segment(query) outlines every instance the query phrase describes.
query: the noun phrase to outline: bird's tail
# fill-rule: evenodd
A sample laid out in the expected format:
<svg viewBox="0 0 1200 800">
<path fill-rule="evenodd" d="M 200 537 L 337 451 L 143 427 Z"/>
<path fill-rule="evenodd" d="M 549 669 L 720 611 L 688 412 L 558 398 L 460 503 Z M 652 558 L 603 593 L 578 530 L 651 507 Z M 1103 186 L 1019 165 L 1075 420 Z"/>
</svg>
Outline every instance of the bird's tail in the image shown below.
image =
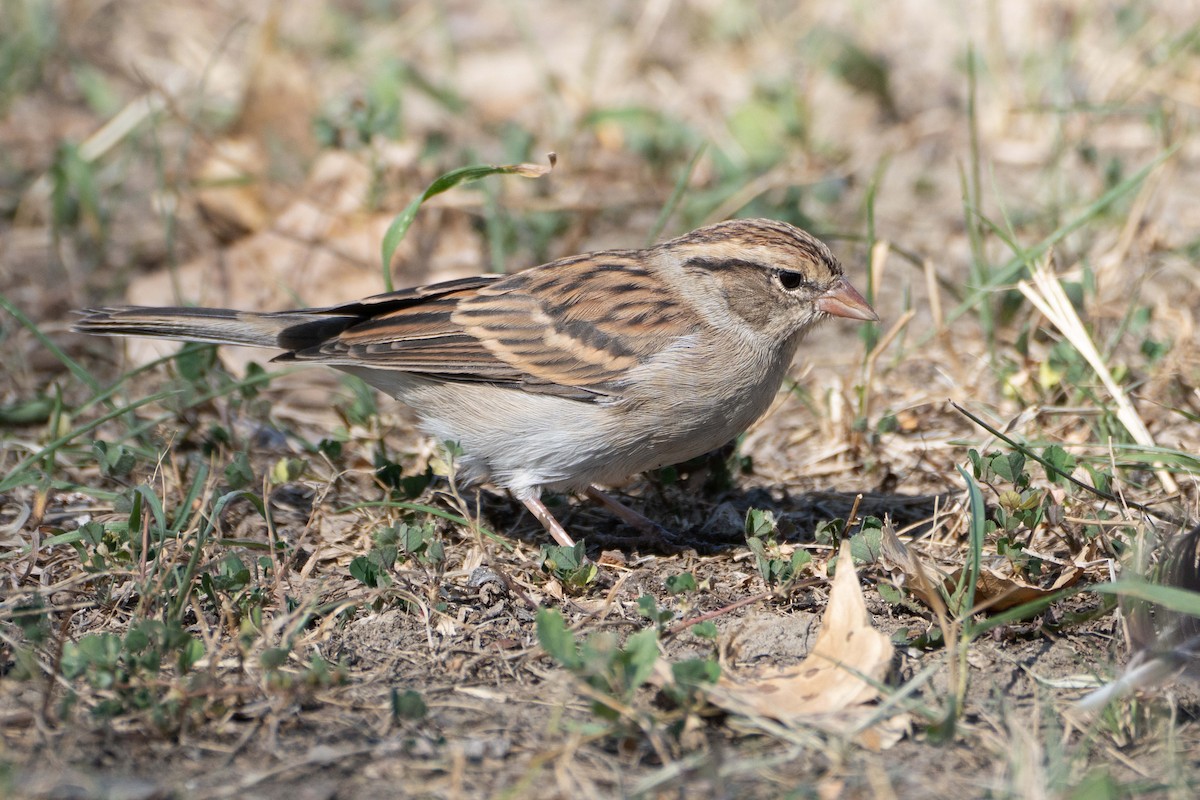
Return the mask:
<svg viewBox="0 0 1200 800">
<path fill-rule="evenodd" d="M 260 313 L 223 309 L 174 307 L 106 307 L 82 310 L 72 327 L 74 331 L 102 335 L 162 338 L 174 340 L 297 350 L 318 342 L 341 331 L 356 319 L 344 315 L 315 313 L 302 311 L 270 313 Z"/>
</svg>

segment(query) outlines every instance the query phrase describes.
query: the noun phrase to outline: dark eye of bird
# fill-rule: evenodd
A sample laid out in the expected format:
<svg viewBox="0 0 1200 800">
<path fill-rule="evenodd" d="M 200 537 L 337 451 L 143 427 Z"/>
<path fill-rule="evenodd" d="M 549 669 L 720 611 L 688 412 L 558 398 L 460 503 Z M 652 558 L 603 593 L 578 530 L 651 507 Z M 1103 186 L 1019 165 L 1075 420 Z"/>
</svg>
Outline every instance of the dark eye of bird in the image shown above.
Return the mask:
<svg viewBox="0 0 1200 800">
<path fill-rule="evenodd" d="M 783 289 L 792 290 L 799 288 L 807 282 L 802 273 L 791 271 L 781 270 L 777 272 L 777 277 Z"/>
</svg>

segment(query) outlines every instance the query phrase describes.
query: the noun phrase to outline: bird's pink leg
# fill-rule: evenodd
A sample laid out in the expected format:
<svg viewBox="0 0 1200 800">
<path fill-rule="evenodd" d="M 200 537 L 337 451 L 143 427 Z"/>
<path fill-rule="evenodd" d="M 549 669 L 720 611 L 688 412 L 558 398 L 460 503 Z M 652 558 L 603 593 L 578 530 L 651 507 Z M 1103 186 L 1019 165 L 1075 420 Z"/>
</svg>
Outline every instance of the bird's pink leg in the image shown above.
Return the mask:
<svg viewBox="0 0 1200 800">
<path fill-rule="evenodd" d="M 566 547 L 573 547 L 576 543 L 551 513 L 536 494 L 519 498 L 523 503 L 559 545 Z"/>
<path fill-rule="evenodd" d="M 666 532 L 662 526 L 634 510 L 626 506 L 594 486 L 589 486 L 585 492 L 587 497 L 602 505 L 621 520 L 641 533 L 660 535 Z"/>
</svg>

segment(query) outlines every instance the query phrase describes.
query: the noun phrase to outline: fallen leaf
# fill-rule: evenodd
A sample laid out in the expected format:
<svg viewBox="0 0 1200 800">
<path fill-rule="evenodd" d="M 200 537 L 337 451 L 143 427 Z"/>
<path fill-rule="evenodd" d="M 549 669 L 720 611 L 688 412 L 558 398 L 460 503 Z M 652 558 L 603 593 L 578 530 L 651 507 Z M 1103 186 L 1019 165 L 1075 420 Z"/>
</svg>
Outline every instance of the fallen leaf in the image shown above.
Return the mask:
<svg viewBox="0 0 1200 800">
<path fill-rule="evenodd" d="M 896 537 L 893 527 L 889 524 L 884 526 L 882 553 L 885 563 L 891 567 L 893 581 L 905 588 L 939 615 L 947 611 L 939 586 L 947 596 L 953 593 L 964 571 L 963 566 L 948 573 L 924 561 Z M 1077 583 L 1085 571 L 1076 565 L 1067 565 L 1049 587 L 1037 586 L 1012 575 L 1005 575 L 990 567 L 981 567 L 975 590 L 975 605 L 978 612 L 1000 612 L 1046 596 Z"/>
<path fill-rule="evenodd" d="M 947 608 L 936 586 L 946 580 L 946 574 L 932 565 L 926 564 L 916 552 L 906 546 L 896 535 L 894 526 L 889 519 L 885 519 L 881 544 L 881 561 L 885 567 L 890 569 L 892 580 L 896 585 L 904 587 L 937 613 L 940 617 L 945 615 Z"/>
<path fill-rule="evenodd" d="M 269 221 L 269 215 L 260 193 L 260 178 L 264 171 L 264 158 L 258 143 L 252 140 L 230 138 L 216 142 L 211 153 L 197 171 L 195 179 L 197 206 L 215 236 L 222 242 L 230 242 L 265 228 Z"/>
<path fill-rule="evenodd" d="M 860 744 L 873 749 L 883 749 L 897 742 L 908 726 L 908 714 L 900 714 L 872 725 L 868 721 L 876 709 L 868 704 L 881 697 L 876 685 L 883 680 L 890 666 L 894 649 L 888 637 L 872 627 L 850 553 L 848 542 L 844 541 L 839 555 L 837 572 L 832 582 L 829 600 L 813 649 L 797 667 L 765 669 L 751 674 L 726 674 L 708 693 L 713 703 L 731 712 L 749 717 L 765 717 L 793 727 L 810 726 L 835 734 L 853 736 Z"/>
<path fill-rule="evenodd" d="M 311 122 L 318 109 L 318 99 L 312 72 L 307 62 L 290 51 L 280 37 L 281 7 L 272 6 L 259 30 L 253 58 L 249 66 L 248 79 L 238 116 L 233 127 L 233 136 L 252 139 L 257 143 L 272 150 L 273 169 L 281 169 L 278 159 L 287 158 L 292 169 L 309 160 L 318 149 Z"/>
<path fill-rule="evenodd" d="M 1076 583 L 1084 575 L 1084 570 L 1077 567 L 1067 567 L 1050 586 L 1045 588 L 1034 585 L 1013 576 L 1004 575 L 988 567 L 982 567 L 975 588 L 975 606 L 977 611 L 992 612 L 1004 611 L 1047 596 Z M 961 577 L 963 569 L 959 568 L 946 579 L 947 590 L 952 591 Z"/>
</svg>

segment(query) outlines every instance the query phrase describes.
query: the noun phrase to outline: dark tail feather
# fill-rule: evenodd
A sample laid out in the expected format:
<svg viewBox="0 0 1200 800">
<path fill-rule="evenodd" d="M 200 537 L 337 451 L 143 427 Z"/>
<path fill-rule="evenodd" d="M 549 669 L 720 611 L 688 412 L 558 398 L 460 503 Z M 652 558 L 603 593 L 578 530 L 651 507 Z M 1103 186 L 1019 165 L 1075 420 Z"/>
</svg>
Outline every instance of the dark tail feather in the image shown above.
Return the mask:
<svg viewBox="0 0 1200 800">
<path fill-rule="evenodd" d="M 292 350 L 314 345 L 338 333 L 358 319 L 353 317 L 300 312 L 259 313 L 222 309 L 169 307 L 107 307 L 82 310 L 72 329 L 78 332 L 104 335 L 164 338 L 173 340 L 285 349 Z"/>
</svg>

